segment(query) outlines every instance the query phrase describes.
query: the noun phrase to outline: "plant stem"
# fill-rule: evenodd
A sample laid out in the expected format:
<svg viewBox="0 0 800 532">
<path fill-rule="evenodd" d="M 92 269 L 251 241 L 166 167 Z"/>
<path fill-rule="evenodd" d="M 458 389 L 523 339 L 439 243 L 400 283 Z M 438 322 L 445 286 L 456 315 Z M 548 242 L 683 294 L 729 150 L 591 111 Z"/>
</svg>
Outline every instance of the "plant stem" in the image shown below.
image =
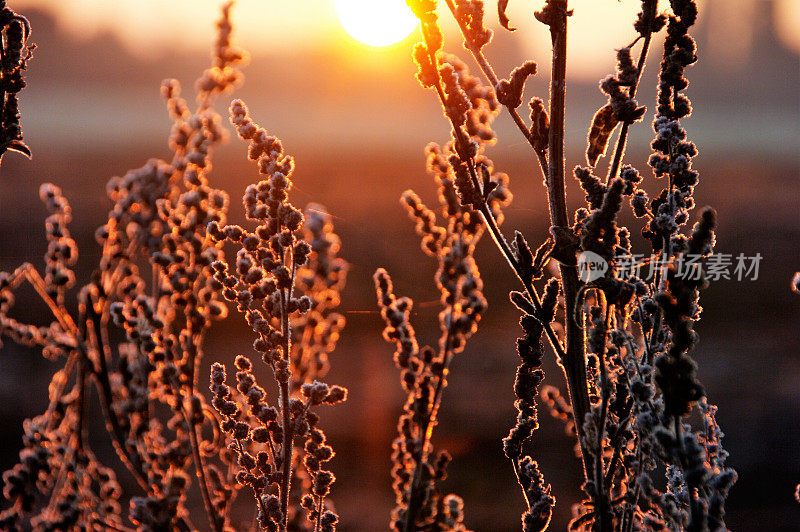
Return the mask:
<svg viewBox="0 0 800 532">
<path fill-rule="evenodd" d="M 549 5 L 556 7 L 550 27 L 553 50 L 549 108 L 550 128 L 548 144 L 549 160 L 548 176 L 547 180 L 550 217 L 552 226 L 569 231 L 569 222 L 567 214 L 564 169 L 564 136 L 567 46 L 567 0 L 563 0 Z M 583 435 L 583 422 L 589 407 L 583 333 L 580 326 L 575 320 L 575 310 L 579 281 L 576 266 L 559 263 L 565 303 L 566 355 L 560 362 L 566 375 L 571 404 L 582 456 L 584 475 L 587 475 L 586 460 L 588 455 Z"/>
<path fill-rule="evenodd" d="M 688 465 L 688 460 L 681 427 L 682 423 L 679 415 L 675 415 L 674 418 L 675 433 L 678 446 L 680 463 L 684 473 L 686 472 Z M 687 490 L 689 498 L 689 527 L 698 525 L 696 517 L 698 510 L 696 506 L 695 487 L 687 482 Z"/>
<path fill-rule="evenodd" d="M 603 445 L 610 395 L 609 383 L 605 357 L 606 335 L 610 324 L 611 308 L 606 304 L 606 316 L 603 323 L 603 343 L 598 356 L 600 368 L 601 402 L 600 422 L 598 427 L 597 444 L 595 459 L 595 483 L 597 494 L 595 503 L 597 514 L 599 518 L 599 532 L 611 532 L 613 528 L 613 518 L 609 512 L 610 483 L 606 486 L 604 480 Z"/>
<path fill-rule="evenodd" d="M 215 531 L 221 532 L 223 529 L 215 513 L 211 500 L 205 475 L 205 472 L 200 453 L 197 432 L 197 426 L 193 419 L 193 415 L 190 409 L 188 413 L 183 413 L 190 428 L 189 432 L 193 456 L 196 472 L 201 489 L 204 505 L 211 525 Z"/>
<path fill-rule="evenodd" d="M 190 407 L 184 416 L 190 427 L 190 439 L 196 471 L 209 521 L 214 530 L 221 531 L 223 527 L 216 516 L 210 496 L 203 462 L 201 457 L 197 433 L 198 427 L 194 417 L 194 413 Z M 199 345 L 202 340 L 202 331 L 195 331 L 193 318 L 191 310 L 193 306 L 189 306 L 186 315 L 186 328 L 191 339 L 187 355 L 189 362 L 189 376 L 186 397 L 191 400 L 195 392 L 196 369 L 197 359 L 201 351 Z"/>
<path fill-rule="evenodd" d="M 523 484 L 522 485 L 520 474 L 519 465 L 517 460 L 512 458 L 511 460 L 516 479 L 521 488 Z M 527 492 L 523 487 L 522 491 L 525 502 L 528 510 L 531 510 L 531 504 Z"/>
<path fill-rule="evenodd" d="M 70 333 L 79 341 L 79 331 L 73 319 L 63 306 L 56 303 L 47 292 L 46 285 L 38 271 L 29 263 L 24 263 L 14 272 L 14 276 L 21 275 L 28 281 L 43 301 L 48 307 L 65 332 Z"/>
<path fill-rule="evenodd" d="M 3 88 L 0 88 L 0 127 L 5 125 L 2 121 L 2 117 L 5 116 L 6 98 L 5 84 L 3 84 Z M 5 27 L 0 27 L 0 65 L 2 65 L 4 61 L 5 41 L 4 34 Z M 7 148 L 6 145 L 7 140 L 4 135 L 0 137 L 0 161 L 2 160 L 2 156 L 5 152 Z"/>
<path fill-rule="evenodd" d="M 451 324 L 449 325 L 442 350 L 442 357 L 443 363 L 442 376 L 438 378 L 433 397 L 430 412 L 424 422 L 420 427 L 419 443 L 416 456 L 414 472 L 412 476 L 412 483 L 409 489 L 408 503 L 403 530 L 407 532 L 412 532 L 415 528 L 416 515 L 419 509 L 416 495 L 422 473 L 421 464 L 427 461 L 428 455 L 426 450 L 428 446 L 437 417 L 444 389 L 447 385 L 447 376 L 449 372 L 449 365 L 454 355 L 450 347 L 450 339 L 452 335 L 452 306 L 451 308 Z"/>
<path fill-rule="evenodd" d="M 323 500 L 322 496 L 318 496 L 318 500 L 317 517 L 315 523 L 314 532 L 321 532 L 321 520 L 323 508 Z"/>
<path fill-rule="evenodd" d="M 283 423 L 282 464 L 282 479 L 280 504 L 282 515 L 281 531 L 286 531 L 288 527 L 288 505 L 291 480 L 292 440 L 291 414 L 289 409 L 290 383 L 291 378 L 284 382 L 280 382 L 280 395 Z M 290 363 L 291 334 L 288 309 L 288 291 L 281 288 L 281 306 L 282 312 L 281 323 L 283 338 L 283 359 Z"/>
<path fill-rule="evenodd" d="M 85 418 L 85 408 L 87 388 L 86 386 L 87 364 L 88 361 L 82 358 L 78 361 L 77 386 L 79 394 L 77 399 L 78 405 L 77 404 L 78 418 L 75 431 L 77 439 L 76 448 L 76 453 L 80 455 L 85 452 L 85 439 L 86 435 Z"/>
<path fill-rule="evenodd" d="M 94 343 L 103 346 L 103 351 L 97 351 L 97 368 L 93 368 L 92 372 L 97 386 L 101 405 L 101 409 L 105 418 L 105 426 L 111 438 L 113 446 L 121 460 L 134 476 L 139 484 L 147 493 L 151 493 L 151 487 L 144 471 L 138 454 L 133 454 L 126 443 L 126 436 L 113 409 L 113 393 L 111 387 L 107 362 L 106 358 L 108 347 L 107 329 L 105 325 L 108 319 L 106 310 L 100 316 L 95 310 L 93 305 L 90 301 L 86 306 L 87 317 L 93 322 L 93 334 L 97 335 L 99 330 L 101 336 Z"/>
</svg>

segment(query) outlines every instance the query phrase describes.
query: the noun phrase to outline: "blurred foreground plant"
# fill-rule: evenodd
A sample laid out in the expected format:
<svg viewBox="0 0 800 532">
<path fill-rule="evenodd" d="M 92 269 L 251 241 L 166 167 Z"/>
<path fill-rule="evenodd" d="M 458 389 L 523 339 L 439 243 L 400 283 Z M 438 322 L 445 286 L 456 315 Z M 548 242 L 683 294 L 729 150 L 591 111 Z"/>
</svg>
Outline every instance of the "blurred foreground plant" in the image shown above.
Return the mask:
<svg viewBox="0 0 800 532">
<path fill-rule="evenodd" d="M 5 0 L 0 0 L 0 161 L 7 150 L 16 151 L 30 157 L 31 153 L 29 148 L 23 141 L 18 104 L 18 93 L 25 87 L 26 83 L 23 77 L 23 73 L 32 54 L 33 45 L 26 46 L 31 30 L 28 20 L 7 7 Z"/>
<path fill-rule="evenodd" d="M 453 183 L 464 216 L 485 226 L 523 288 L 510 294 L 511 300 L 523 314 L 517 348 L 521 360 L 514 387 L 518 417 L 503 446 L 524 495 L 523 530 L 544 530 L 549 525 L 555 500 L 534 459 L 525 452 L 538 425 L 536 397 L 540 395 L 553 414 L 568 422 L 568 432 L 576 436 L 583 473 L 584 500 L 575 508 L 570 530 L 724 530 L 724 500 L 737 475 L 724 465 L 727 454 L 720 445 L 722 435 L 696 375 L 696 364 L 687 354 L 697 341 L 693 325 L 699 318 L 698 291 L 705 286 L 702 268 L 714 248 L 715 211 L 706 208 L 688 235 L 681 233 L 694 206 L 693 191 L 699 179 L 690 162 L 698 152 L 679 122 L 691 112 L 684 69 L 697 60 L 694 41 L 687 32 L 698 16 L 694 0 L 670 0 L 670 10 L 659 14 L 657 0 L 643 0 L 634 26 L 636 38 L 617 52 L 618 70 L 599 83 L 609 102 L 596 112 L 589 129 L 586 166 L 575 166 L 573 173 L 586 194 L 586 206 L 569 213 L 566 204 L 564 150 L 568 0 L 547 0 L 534 17 L 550 30 L 553 48 L 549 103 L 532 97 L 529 125 L 519 115 L 526 78 L 536 74 L 537 64 L 530 60 L 512 71 L 508 79 L 499 79 L 483 51 L 493 35 L 484 25 L 484 3 L 480 0 L 444 0 L 463 36 L 464 44 L 494 91 L 482 89 L 460 61 L 444 53 L 436 0 L 407 0 L 420 22 L 423 41 L 413 48 L 421 86 L 434 89 L 451 126 L 451 140 L 428 161 L 439 183 Z M 392 517 L 396 530 L 441 530 L 439 513 L 450 511 L 440 505 L 431 481 L 442 476 L 430 462 L 428 445 L 449 360 L 444 341 L 439 356 L 418 348 L 408 321 L 409 300 L 395 299 L 386 272 L 378 271 L 376 282 L 388 339 L 398 342 L 397 358 L 409 396 L 394 453 L 398 507 Z M 484 129 L 489 120 L 480 110 L 494 100 L 504 106 L 532 151 L 544 178 L 551 224 L 549 237 L 534 253 L 519 230 L 510 244 L 499 230 L 499 218 L 493 203 L 492 164 L 485 163 L 484 148 L 495 139 Z M 667 28 L 660 73 L 650 165 L 654 176 L 669 182 L 652 201 L 641 187 L 643 177 L 631 165 L 622 165 L 629 130 L 647 111 L 634 100 L 653 34 Z M 632 255 L 629 230 L 617 224 L 617 216 L 627 196 L 636 217 L 643 219 L 642 235 L 652 243 L 651 277 L 643 279 L 639 270 L 624 274 L 619 269 Z M 568 401 L 552 386 L 542 387 L 543 334 L 547 338 L 566 377 Z M 445 232 L 435 226 L 432 214 L 413 199 L 406 199 L 424 237 L 423 245 L 436 253 Z M 604 179 L 594 173 L 616 130 L 613 156 Z M 509 0 L 498 1 L 499 22 L 512 32 L 505 10 Z M 558 266 L 548 281 L 542 281 L 548 259 Z M 593 276 L 586 265 L 593 262 L 606 268 Z M 692 411 L 698 412 L 696 429 L 688 420 Z M 657 488 L 661 474 L 666 475 L 666 488 Z M 640 58 L 634 63 L 632 52 L 638 44 Z M 541 296 L 535 284 L 540 279 L 544 284 Z"/>
<path fill-rule="evenodd" d="M 320 383 L 344 320 L 335 313 L 347 266 L 337 255 L 340 245 L 324 208 L 312 203 L 305 216 L 286 201 L 294 161 L 283 153 L 279 141 L 251 122 L 241 101 L 232 105 L 232 119 L 240 136 L 250 141 L 249 158 L 258 163 L 264 180 L 246 190 L 244 205 L 249 219 L 262 223 L 251 233 L 226 223 L 230 196 L 209 184 L 212 151 L 226 136 L 212 103 L 240 83 L 245 53 L 231 44 L 230 2 L 223 7 L 210 68 L 197 81 L 197 109 L 191 112 L 175 79 L 161 85 L 173 123 L 169 143 L 173 160 L 152 159 L 140 168 L 110 180 L 106 189 L 113 205 L 106 223 L 96 231 L 103 257 L 87 283 L 77 288 L 73 269 L 79 254 L 68 229 L 72 211 L 58 186 L 43 184 L 39 192 L 50 213 L 46 221 L 47 248 L 44 275 L 27 262 L 12 272 L 0 272 L 0 334 L 6 339 L 41 350 L 45 358 L 66 360 L 49 385 L 50 403 L 45 413 L 25 421 L 20 463 L 3 475 L 3 497 L 11 505 L 0 514 L 2 530 L 127 530 L 129 522 L 141 530 L 188 530 L 197 528 L 186 504 L 194 475 L 205 509 L 206 528 L 225 531 L 243 523 L 229 512 L 240 489 L 248 485 L 255 493 L 259 527 L 270 530 L 333 530 L 338 517 L 325 506 L 333 475 L 322 466 L 334 456 L 309 407 L 343 401 L 347 390 Z M 270 406 L 267 391 L 255 383 L 255 370 L 246 356 L 236 357 L 238 387 L 226 387 L 224 366 L 212 365 L 213 410 L 199 388 L 205 339 L 213 321 L 227 318 L 225 299 L 236 302 L 259 337 L 253 345 L 274 373 L 280 397 Z M 93 386 L 102 408 L 108 434 L 119 457 L 140 486 L 138 492 L 123 494 L 113 469 L 95 457 L 86 417 Z M 54 316 L 45 326 L 23 323 L 13 317 L 14 293 L 27 281 Z M 222 244 L 227 240 L 238 246 L 236 270 L 229 273 Z M 131 501 L 126 520 L 119 505 L 122 499 Z M 69 297 L 77 295 L 77 312 L 70 312 Z"/>
</svg>

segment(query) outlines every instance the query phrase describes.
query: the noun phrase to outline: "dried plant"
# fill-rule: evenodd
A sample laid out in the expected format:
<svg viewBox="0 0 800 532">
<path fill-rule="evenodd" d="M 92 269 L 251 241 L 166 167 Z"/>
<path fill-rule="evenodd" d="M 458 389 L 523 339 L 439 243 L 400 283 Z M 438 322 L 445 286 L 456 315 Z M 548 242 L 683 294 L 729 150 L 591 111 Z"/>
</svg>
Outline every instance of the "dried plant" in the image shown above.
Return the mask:
<svg viewBox="0 0 800 532">
<path fill-rule="evenodd" d="M 487 303 L 482 292 L 483 283 L 472 254 L 485 229 L 471 206 L 460 201 L 457 190 L 466 168 L 458 166 L 455 144 L 450 142 L 443 148 L 431 143 L 426 149 L 428 170 L 438 185 L 439 211 L 442 217 L 441 225 L 437 224 L 436 213 L 424 205 L 413 191 L 405 191 L 401 200 L 416 226 L 424 253 L 437 259 L 438 267 L 435 278 L 443 309 L 439 314 L 440 336 L 438 350 L 428 346 L 420 348 L 413 328 L 409 320 L 413 302 L 407 297 L 395 297 L 389 273 L 379 268 L 374 277 L 381 314 L 386 324 L 383 337 L 397 346 L 393 361 L 402 372 L 401 382 L 407 397 L 398 425 L 398 436 L 394 442 L 392 477 L 397 501 L 390 524 L 394 530 L 464 530 L 461 499 L 453 494 L 440 499 L 434 483 L 446 477 L 445 468 L 450 459 L 446 451 L 435 452 L 430 441 L 433 429 L 438 422 L 439 409 L 453 356 L 463 351 L 466 341 L 476 330 Z M 507 174 L 495 171 L 493 162 L 483 155 L 483 148 L 495 138 L 490 125 L 497 113 L 498 105 L 492 91 L 469 74 L 465 65 L 453 57 L 442 58 L 454 84 L 450 89 L 461 93 L 470 106 L 464 117 L 477 148 L 475 158 L 483 179 L 481 198 L 497 220 L 502 221 L 502 209 L 512 201 Z"/>
<path fill-rule="evenodd" d="M 333 531 L 339 517 L 325 508 L 325 500 L 336 477 L 323 467 L 334 455 L 323 431 L 318 428 L 319 417 L 309 408 L 323 404 L 336 404 L 346 399 L 347 390 L 339 386 L 331 387 L 315 379 L 327 372 L 327 353 L 333 350 L 344 320 L 342 316 L 330 311 L 339 304 L 339 292 L 345 281 L 346 264 L 336 256 L 340 245 L 328 216 L 321 206 L 312 205 L 306 214 L 309 222 L 305 228 L 303 214 L 288 202 L 287 194 L 292 185 L 293 159 L 283 153 L 281 142 L 252 121 L 243 102 L 236 100 L 231 104 L 231 119 L 241 139 L 249 141 L 249 158 L 257 162 L 263 180 L 245 190 L 244 203 L 248 219 L 260 223 L 253 233 L 235 225 L 209 224 L 209 233 L 216 242 L 230 241 L 240 246 L 234 273 L 223 260 L 214 262 L 216 287 L 229 301 L 235 301 L 258 337 L 252 346 L 271 369 L 279 391 L 278 408 L 268 405 L 265 389 L 256 384 L 251 361 L 242 355 L 236 357 L 238 401 L 225 382 L 225 367 L 216 362 L 211 369 L 211 389 L 214 395 L 213 405 L 223 420 L 221 425 L 238 457 L 237 483 L 252 489 L 257 502 L 259 527 L 266 530 L 286 530 L 291 521 L 293 529 L 305 529 L 296 513 L 297 506 L 305 508 L 314 530 Z M 302 499 L 289 507 L 292 485 L 301 487 Z M 295 448 L 295 440 L 305 439 L 304 446 Z M 305 234 L 301 240 L 296 234 L 302 229 Z M 297 465 L 302 462 L 305 474 Z M 277 495 L 271 491 L 277 485 Z"/>
<path fill-rule="evenodd" d="M 212 151 L 227 135 L 212 104 L 239 84 L 246 54 L 231 43 L 230 2 L 223 7 L 210 67 L 197 81 L 197 109 L 191 111 L 174 79 L 161 85 L 173 124 L 169 142 L 173 160 L 152 159 L 140 168 L 110 180 L 106 189 L 112 203 L 107 222 L 96 231 L 103 257 L 87 283 L 77 288 L 73 267 L 79 255 L 68 229 L 72 209 L 58 187 L 46 183 L 39 192 L 50 213 L 46 221 L 48 245 L 44 275 L 27 262 L 12 272 L 0 272 L 0 334 L 13 342 L 37 348 L 48 358 L 66 360 L 49 385 L 50 404 L 44 413 L 26 421 L 20 462 L 3 475 L 5 500 L 11 505 L 0 514 L 0 528 L 7 530 L 128 530 L 128 522 L 143 530 L 196 529 L 186 503 L 194 476 L 205 507 L 207 526 L 215 530 L 231 529 L 238 522 L 229 510 L 241 486 L 252 486 L 258 501 L 258 523 L 265 529 L 333 530 L 337 517 L 324 503 L 334 476 L 322 466 L 334 456 L 308 407 L 345 400 L 346 390 L 320 383 L 344 320 L 335 312 L 347 267 L 338 257 L 339 243 L 324 207 L 313 204 L 305 216 L 286 201 L 294 161 L 282 153 L 279 141 L 251 122 L 239 101 L 231 108 L 239 136 L 250 140 L 250 155 L 267 179 L 247 189 L 244 205 L 249 218 L 263 222 L 253 234 L 226 223 L 230 197 L 209 184 Z M 205 339 L 212 323 L 228 316 L 225 299 L 236 301 L 259 336 L 254 345 L 272 368 L 281 392 L 277 410 L 268 404 L 265 390 L 255 384 L 254 370 L 246 356 L 236 357 L 238 389 L 227 389 L 222 365 L 212 366 L 213 410 L 199 387 Z M 123 495 L 131 501 L 126 520 L 119 503 L 123 496 L 113 468 L 99 462 L 93 452 L 86 416 L 95 386 L 109 436 L 120 459 L 139 484 L 140 492 Z M 13 317 L 14 293 L 27 281 L 54 315 L 45 326 L 22 323 Z M 13 36 L 28 36 L 23 20 L 4 9 L 4 46 L 20 51 L 22 45 Z M 226 239 L 239 244 L 236 273 L 228 275 L 223 244 Z M 309 495 L 289 502 L 291 481 Z M 70 313 L 67 299 L 77 295 L 77 313 Z M 308 509 L 308 523 L 302 521 L 299 506 Z M 303 438 L 304 446 L 294 451 L 296 441 Z"/>
<path fill-rule="evenodd" d="M 0 160 L 6 151 L 16 151 L 30 157 L 31 153 L 29 148 L 23 141 L 18 102 L 18 93 L 25 88 L 26 84 L 23 74 L 32 55 L 33 45 L 27 45 L 31 30 L 28 20 L 7 7 L 5 0 L 0 0 Z"/>
<path fill-rule="evenodd" d="M 407 0 L 420 22 L 423 39 L 413 50 L 419 84 L 433 90 L 452 129 L 446 144 L 426 146 L 427 170 L 438 187 L 438 207 L 430 210 L 412 190 L 400 200 L 415 224 L 423 252 L 438 262 L 434 281 L 440 293 L 439 345 L 421 347 L 411 322 L 413 301 L 397 295 L 387 270 L 379 269 L 374 276 L 378 304 L 406 396 L 392 452 L 395 501 L 389 524 L 394 531 L 467 531 L 463 499 L 438 491 L 451 456 L 432 442 L 453 361 L 476 331 L 487 306 L 474 247 L 487 231 L 521 285 L 509 298 L 521 313 L 515 388 L 517 420 L 501 446 L 523 495 L 522 530 L 539 532 L 549 526 L 557 499 L 532 455 L 540 402 L 567 427 L 583 472 L 582 501 L 574 507 L 569 530 L 724 530 L 724 502 L 736 478 L 721 444 L 722 435 L 689 353 L 695 346 L 699 291 L 708 284 L 703 270 L 714 255 L 716 213 L 707 207 L 688 231 L 698 174 L 691 166 L 697 151 L 680 122 L 691 114 L 685 69 L 698 59 L 689 31 L 698 16 L 695 0 L 669 0 L 670 9 L 660 14 L 657 0 L 641 0 L 633 41 L 616 51 L 617 70 L 599 83 L 607 100 L 590 121 L 585 165 L 572 171 L 585 194 L 586 204 L 570 213 L 566 202 L 564 147 L 569 0 L 546 0 L 534 17 L 550 31 L 553 46 L 549 101 L 531 97 L 529 121 L 520 116 L 526 79 L 537 74 L 537 63 L 528 60 L 500 80 L 484 51 L 492 39 L 481 0 L 444 0 L 484 81 L 471 74 L 459 57 L 445 53 L 436 0 Z M 250 526 L 232 511 L 241 490 L 253 494 L 254 527 L 266 530 L 335 531 L 339 518 L 329 497 L 335 478 L 327 466 L 335 454 L 321 428 L 316 407 L 344 402 L 347 389 L 322 382 L 345 320 L 337 310 L 349 266 L 338 256 L 341 245 L 325 207 L 313 203 L 302 212 L 289 201 L 295 162 L 277 138 L 255 123 L 241 99 L 230 104 L 230 120 L 259 171 L 259 181 L 245 189 L 243 204 L 251 229 L 228 223 L 229 194 L 210 185 L 212 152 L 227 136 L 214 102 L 241 83 L 246 53 L 231 44 L 230 2 L 224 5 L 210 66 L 197 81 L 197 107 L 192 111 L 176 80 L 166 80 L 161 87 L 173 124 L 169 139 L 172 160 L 153 159 L 107 184 L 112 210 L 95 234 L 103 255 L 88 281 L 79 286 L 74 271 L 79 252 L 69 230 L 73 211 L 59 187 L 45 183 L 39 193 L 49 212 L 46 222 L 47 249 L 43 273 L 28 263 L 0 275 L 0 336 L 64 363 L 51 379 L 47 411 L 26 421 L 19 463 L 2 475 L 7 506 L 0 514 L 3 530 L 234 530 Z M 497 139 L 491 125 L 504 108 L 532 151 L 544 179 L 550 217 L 549 237 L 533 251 L 520 230 L 509 243 L 500 229 L 510 199 L 509 179 L 486 154 Z M 22 141 L 17 100 L 30 50 L 28 22 L 0 2 L 2 114 L 0 149 L 31 154 Z M 665 187 L 651 200 L 643 189 L 648 179 L 624 160 L 628 135 L 647 110 L 635 98 L 654 34 L 666 31 L 648 166 Z M 257 366 L 243 353 L 234 358 L 235 385 L 229 384 L 224 364 L 210 364 L 210 399 L 201 385 L 206 339 L 213 322 L 227 318 L 230 301 L 254 332 L 253 349 L 265 364 Z M 113 467 L 95 457 L 87 415 L 94 388 L 118 460 L 139 484 L 137 492 L 124 494 Z M 632 255 L 630 233 L 617 219 L 627 201 L 652 248 L 648 277 L 639 269 L 623 272 Z M 27 282 L 53 315 L 43 326 L 15 318 L 15 294 Z M 564 373 L 567 393 L 544 383 L 545 338 Z M 202 498 L 205 522 L 196 524 L 187 504 L 192 489 Z M 498 19 L 505 30 L 514 31 L 505 12 L 509 0 L 498 0 Z M 613 145 L 604 178 L 597 166 Z M 604 266 L 597 273 L 586 269 L 587 261 Z M 273 377 L 267 386 L 261 369 Z"/>
<path fill-rule="evenodd" d="M 575 510 L 570 530 L 724 530 L 724 500 L 737 475 L 724 465 L 727 454 L 720 445 L 722 435 L 696 376 L 696 364 L 687 354 L 697 341 L 692 324 L 699 319 L 698 291 L 706 285 L 701 268 L 714 249 L 715 212 L 706 208 L 688 236 L 680 231 L 688 222 L 698 175 L 690 166 L 697 151 L 679 122 L 691 113 L 683 70 L 697 60 L 695 44 L 687 32 L 697 18 L 694 0 L 670 0 L 670 12 L 659 13 L 656 0 L 643 0 L 634 27 L 637 37 L 617 52 L 618 71 L 599 83 L 609 102 L 596 113 L 590 128 L 586 155 L 589 166 L 575 166 L 574 174 L 586 194 L 587 205 L 568 215 L 565 190 L 564 136 L 567 24 L 571 12 L 566 0 L 547 0 L 534 17 L 549 28 L 553 46 L 549 106 L 537 97 L 530 100 L 530 126 L 519 115 L 525 80 L 536 73 L 536 64 L 530 60 L 512 71 L 508 79 L 499 79 L 483 51 L 493 33 L 483 25 L 484 7 L 482 0 L 444 0 L 463 36 L 464 44 L 535 155 L 544 178 L 551 223 L 549 239 L 533 252 L 520 231 L 510 245 L 504 238 L 487 192 L 491 190 L 481 142 L 494 139 L 476 134 L 473 116 L 482 106 L 470 93 L 474 80 L 444 49 L 435 0 L 411 0 L 407 2 L 419 19 L 423 40 L 413 48 L 421 86 L 435 90 L 452 130 L 448 157 L 435 160 L 438 174 L 451 175 L 461 206 L 487 228 L 524 290 L 510 292 L 511 301 L 523 314 L 520 322 L 524 333 L 517 345 L 521 361 L 514 384 L 518 421 L 503 443 L 528 507 L 521 519 L 525 531 L 544 530 L 550 521 L 555 500 L 534 459 L 524 453 L 537 426 L 536 397 L 540 394 L 555 415 L 569 422 L 577 440 L 584 476 L 584 500 Z M 667 27 L 660 72 L 652 154 L 648 162 L 656 179 L 667 177 L 668 185 L 651 201 L 640 185 L 644 178 L 631 165 L 622 165 L 629 130 L 646 112 L 634 99 L 653 35 Z M 377 283 L 389 339 L 399 342 L 398 354 L 417 357 L 407 382 L 416 387 L 415 371 L 434 355 L 417 348 L 407 317 L 410 302 L 394 298 L 387 275 L 379 273 Z M 653 244 L 652 278 L 620 274 L 617 267 L 631 254 L 630 232 L 616 222 L 624 199 L 628 197 L 636 217 L 644 219 L 642 234 Z M 419 438 L 400 438 L 400 451 L 412 448 L 411 459 L 395 448 L 395 471 L 403 471 L 394 518 L 407 530 L 428 527 L 411 509 L 433 507 L 438 494 L 428 489 L 411 505 L 408 468 Z M 543 334 L 547 338 L 566 377 L 568 401 L 552 386 L 542 387 Z M 431 214 L 409 201 L 426 242 L 437 241 Z M 605 179 L 595 176 L 596 164 L 605 153 L 615 129 L 619 131 Z M 578 275 L 586 257 L 600 259 L 608 269 L 596 278 Z M 428 390 L 411 388 L 405 416 L 413 421 L 414 401 L 430 404 Z M 541 297 L 535 286 L 550 259 L 559 269 L 545 284 Z M 512 31 L 504 0 L 497 3 L 501 25 Z M 401 435 L 414 436 L 412 422 L 400 423 Z M 667 475 L 666 489 L 656 489 L 658 471 Z M 692 411 L 700 413 L 696 430 L 687 418 Z M 638 44 L 640 57 L 634 65 L 632 51 Z M 556 312 L 560 294 L 564 314 Z M 495 100 L 483 91 L 482 101 Z M 429 509 L 422 519 L 437 515 Z"/>
</svg>

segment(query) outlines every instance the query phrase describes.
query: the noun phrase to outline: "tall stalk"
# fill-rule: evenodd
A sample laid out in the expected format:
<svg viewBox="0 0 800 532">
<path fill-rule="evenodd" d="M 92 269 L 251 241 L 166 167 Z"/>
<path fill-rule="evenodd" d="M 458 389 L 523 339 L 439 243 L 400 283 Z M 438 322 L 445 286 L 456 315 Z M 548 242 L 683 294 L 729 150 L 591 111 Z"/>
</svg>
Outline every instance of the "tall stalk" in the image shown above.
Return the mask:
<svg viewBox="0 0 800 532">
<path fill-rule="evenodd" d="M 293 449 L 293 436 L 290 407 L 289 408 L 291 391 L 290 386 L 291 379 L 280 383 L 280 395 L 283 429 L 282 454 L 282 477 L 280 507 L 282 515 L 281 530 L 286 531 L 288 527 L 288 513 L 289 495 L 292 473 L 291 468 Z M 281 304 L 282 310 L 281 323 L 283 342 L 282 348 L 284 361 L 290 362 L 291 332 L 288 308 L 289 291 L 281 288 Z"/>
<path fill-rule="evenodd" d="M 549 210 L 551 223 L 554 230 L 560 232 L 571 231 L 566 204 L 564 146 L 566 81 L 568 1 L 564 0 L 550 4 L 555 7 L 550 20 L 550 27 L 552 42 L 552 64 L 549 107 L 550 125 L 548 144 L 549 160 L 547 180 Z M 566 355 L 560 362 L 566 374 L 571 404 L 582 455 L 584 474 L 586 473 L 587 445 L 583 437 L 583 421 L 589 408 L 588 391 L 586 379 L 586 364 L 584 356 L 584 340 L 582 327 L 575 321 L 576 298 L 579 286 L 577 266 L 561 263 L 559 266 L 565 303 Z"/>
</svg>

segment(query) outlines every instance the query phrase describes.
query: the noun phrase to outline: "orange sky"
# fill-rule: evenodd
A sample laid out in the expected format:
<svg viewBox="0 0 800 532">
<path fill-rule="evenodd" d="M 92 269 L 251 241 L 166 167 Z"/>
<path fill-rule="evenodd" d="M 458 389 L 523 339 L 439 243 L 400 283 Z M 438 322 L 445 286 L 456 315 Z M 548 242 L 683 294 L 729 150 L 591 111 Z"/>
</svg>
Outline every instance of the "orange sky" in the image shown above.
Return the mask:
<svg viewBox="0 0 800 532">
<path fill-rule="evenodd" d="M 23 11 L 28 6 L 41 6 L 55 11 L 60 25 L 74 36 L 90 37 L 100 32 L 109 31 L 117 35 L 135 54 L 153 54 L 166 49 L 183 48 L 207 50 L 208 30 L 217 16 L 219 2 L 215 0 L 79 0 L 18 0 L 10 2 L 12 6 Z M 250 51 L 274 50 L 279 53 L 290 53 L 304 47 L 336 46 L 351 39 L 344 32 L 337 18 L 333 0 L 305 0 L 290 2 L 279 0 L 238 0 L 234 15 L 239 42 Z M 608 50 L 621 46 L 632 33 L 631 22 L 640 5 L 639 0 L 569 0 L 575 14 L 571 21 L 570 55 L 583 61 L 573 64 L 573 74 L 589 79 L 596 79 L 608 71 Z M 729 42 L 731 52 L 741 52 L 748 44 L 747 36 L 748 18 L 760 0 L 717 0 L 716 30 L 738 35 Z M 538 50 L 548 47 L 548 36 L 541 24 L 537 24 L 530 13 L 541 1 L 517 0 L 510 2 L 508 13 L 531 49 Z M 793 48 L 800 50 L 800 0 L 776 0 L 776 26 L 782 39 Z M 487 0 L 487 21 L 495 21 L 494 0 Z M 381 50 L 364 47 L 364 52 L 381 57 Z M 408 46 L 413 36 L 397 46 Z M 598 22 L 602 23 L 603 31 L 595 31 Z M 449 23 L 449 15 L 441 18 Z"/>
</svg>

